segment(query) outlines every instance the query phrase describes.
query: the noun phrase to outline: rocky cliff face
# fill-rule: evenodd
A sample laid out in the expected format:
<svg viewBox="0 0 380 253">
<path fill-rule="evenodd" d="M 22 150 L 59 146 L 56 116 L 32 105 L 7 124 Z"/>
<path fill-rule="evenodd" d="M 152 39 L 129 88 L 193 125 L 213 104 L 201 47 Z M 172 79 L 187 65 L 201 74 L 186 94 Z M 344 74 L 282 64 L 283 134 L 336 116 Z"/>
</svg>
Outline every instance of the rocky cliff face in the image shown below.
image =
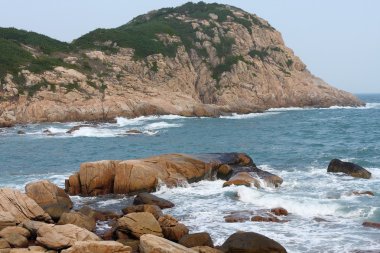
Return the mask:
<svg viewBox="0 0 380 253">
<path fill-rule="evenodd" d="M 230 112 L 246 113 L 264 110 L 268 108 L 298 106 L 328 107 L 334 105 L 359 106 L 363 103 L 349 93 L 335 89 L 310 73 L 303 62 L 284 43 L 280 33 L 259 17 L 230 6 L 200 3 L 196 4 L 189 3 L 184 6 L 156 11 L 140 16 L 123 26 L 113 29 L 98 29 L 71 43 L 70 49 L 46 53 L 38 46 L 19 42 L 18 45 L 35 59 L 57 59 L 44 70 L 34 71 L 31 64 L 20 65 L 15 73 L 5 70 L 0 87 L 0 121 L 3 125 L 17 123 L 51 121 L 109 120 L 117 116 L 125 116 L 129 117 L 154 114 L 176 114 L 188 116 L 216 116 Z"/>
</svg>

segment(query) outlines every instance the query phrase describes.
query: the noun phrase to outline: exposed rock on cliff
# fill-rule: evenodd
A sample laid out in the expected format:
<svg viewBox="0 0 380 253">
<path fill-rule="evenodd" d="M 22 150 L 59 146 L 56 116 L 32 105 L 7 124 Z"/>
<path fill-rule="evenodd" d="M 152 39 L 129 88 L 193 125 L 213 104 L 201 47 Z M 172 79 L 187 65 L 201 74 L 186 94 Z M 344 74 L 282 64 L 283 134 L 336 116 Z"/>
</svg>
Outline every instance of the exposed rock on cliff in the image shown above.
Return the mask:
<svg viewBox="0 0 380 253">
<path fill-rule="evenodd" d="M 263 19 L 234 7 L 217 4 L 206 4 L 201 2 L 197 4 L 189 3 L 179 7 L 162 9 L 137 17 L 127 24 L 114 29 L 98 29 L 79 38 L 70 44 L 57 41 L 38 34 L 12 29 L 0 29 L 0 125 L 6 126 L 19 122 L 96 120 L 109 120 L 117 116 L 135 116 L 153 114 L 172 114 L 204 116 L 215 116 L 225 113 L 234 112 L 245 113 L 264 110 L 273 107 L 305 106 L 326 107 L 334 105 L 359 106 L 363 103 L 350 94 L 331 87 L 308 71 L 305 65 L 284 43 L 280 34 Z"/>
</svg>

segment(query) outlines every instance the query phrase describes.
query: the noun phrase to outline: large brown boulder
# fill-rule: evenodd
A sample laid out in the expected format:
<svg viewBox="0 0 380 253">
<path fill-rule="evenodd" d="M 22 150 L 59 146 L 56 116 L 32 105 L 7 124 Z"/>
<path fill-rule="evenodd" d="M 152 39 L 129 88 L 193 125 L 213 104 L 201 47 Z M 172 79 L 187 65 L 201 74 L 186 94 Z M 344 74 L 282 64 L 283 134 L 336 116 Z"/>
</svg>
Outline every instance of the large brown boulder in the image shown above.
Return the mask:
<svg viewBox="0 0 380 253">
<path fill-rule="evenodd" d="M 140 252 L 145 253 L 196 253 L 199 252 L 192 249 L 187 248 L 181 245 L 170 241 L 166 239 L 149 234 L 146 234 L 140 237 Z"/>
<path fill-rule="evenodd" d="M 1 250 L 10 249 L 11 246 L 10 245 L 5 239 L 0 238 L 0 253 L 1 251 Z"/>
<path fill-rule="evenodd" d="M 243 253 L 287 253 L 286 249 L 281 245 L 275 241 L 269 238 L 257 233 L 251 232 L 238 232 L 231 235 L 219 249 L 226 253 L 232 253 L 236 252 Z"/>
<path fill-rule="evenodd" d="M 84 206 L 78 210 L 81 213 L 91 218 L 93 218 L 97 221 L 105 221 L 113 219 L 117 219 L 121 217 L 123 215 L 120 215 L 111 211 L 101 211 L 95 210 L 91 208 L 88 206 Z"/>
<path fill-rule="evenodd" d="M 9 226 L 15 226 L 17 225 L 17 221 L 11 213 L 7 212 L 0 211 L 0 231 L 4 228 L 8 227 Z"/>
<path fill-rule="evenodd" d="M 158 221 L 162 229 L 163 234 L 165 238 L 170 240 L 173 241 L 178 242 L 181 238 L 189 233 L 189 229 L 183 224 L 178 222 L 173 216 L 169 215 L 164 215 L 159 218 Z"/>
<path fill-rule="evenodd" d="M 223 251 L 207 246 L 198 246 L 190 248 L 192 249 L 199 253 L 223 253 Z"/>
<path fill-rule="evenodd" d="M 79 242 L 75 242 L 73 246 L 68 249 L 62 251 L 61 253 L 131 253 L 131 248 L 122 244 L 118 242 L 112 241 L 77 241 Z"/>
<path fill-rule="evenodd" d="M 161 208 L 156 205 L 153 205 L 145 204 L 143 205 L 135 205 L 129 206 L 123 209 L 122 210 L 123 214 L 127 214 L 137 212 L 148 212 L 152 214 L 158 221 L 159 217 L 163 216 L 163 212 L 162 212 Z"/>
<path fill-rule="evenodd" d="M 48 222 L 52 222 L 51 218 L 36 202 L 25 194 L 17 190 L 13 189 L 5 188 L 0 188 L 0 212 L 7 212 L 11 214 L 15 219 L 19 223 L 20 223 L 26 220 L 34 220 Z"/>
<path fill-rule="evenodd" d="M 344 173 L 353 177 L 368 179 L 371 178 L 371 173 L 362 167 L 356 164 L 349 162 L 344 162 L 338 159 L 333 159 L 330 163 L 328 167 L 327 172 L 338 173 Z"/>
<path fill-rule="evenodd" d="M 57 224 L 59 225 L 72 224 L 82 228 L 84 228 L 90 231 L 95 231 L 96 226 L 96 222 L 94 218 L 90 217 L 87 216 L 79 212 L 72 212 L 70 213 L 65 213 L 61 216 L 59 221 Z"/>
<path fill-rule="evenodd" d="M 74 206 L 70 198 L 65 191 L 54 184 L 47 180 L 41 180 L 41 181 L 30 183 L 25 186 L 25 190 L 27 195 L 31 198 L 36 201 L 36 203 L 42 207 L 53 219 L 59 219 L 63 212 L 67 212 Z"/>
<path fill-rule="evenodd" d="M 195 182 L 204 179 L 210 179 L 216 174 L 222 165 L 228 165 L 231 170 L 222 176 L 227 179 L 239 172 L 252 172 L 256 173 L 258 177 L 266 182 L 275 186 L 279 186 L 282 182 L 281 178 L 268 172 L 258 169 L 248 155 L 240 153 L 216 153 L 212 154 L 186 155 L 184 154 L 168 154 L 141 159 L 121 161 L 103 161 L 84 163 L 80 166 L 80 171 L 69 177 L 65 184 L 66 190 L 69 194 L 79 194 L 87 196 L 93 196 L 107 194 L 111 193 L 120 194 L 143 192 L 150 192 L 155 190 L 160 182 L 170 186 L 175 186 L 185 181 L 190 182 Z"/>
<path fill-rule="evenodd" d="M 133 202 L 134 205 L 139 205 L 144 204 L 155 205 L 162 209 L 169 208 L 171 208 L 175 206 L 174 203 L 171 202 L 162 198 L 161 198 L 149 193 L 138 193 Z"/>
<path fill-rule="evenodd" d="M 3 237 L 2 238 L 8 242 L 12 247 L 17 248 L 24 248 L 28 246 L 28 242 L 27 238 L 19 234 L 15 233 L 10 233 L 12 234 L 8 234 Z"/>
<path fill-rule="evenodd" d="M 255 186 L 256 188 L 260 188 L 260 183 L 258 179 L 253 175 L 247 172 L 240 172 L 236 174 L 223 184 L 223 187 L 225 187 L 233 185 L 237 185 L 237 186 L 241 185 L 250 187 L 251 186 Z"/>
<path fill-rule="evenodd" d="M 6 238 L 5 237 L 11 234 L 18 234 L 24 236 L 25 238 L 29 238 L 31 235 L 30 231 L 22 227 L 12 226 L 14 227 L 10 227 L 4 228 L 4 229 L 0 231 L 0 237 Z"/>
<path fill-rule="evenodd" d="M 178 243 L 186 247 L 191 248 L 199 246 L 207 246 L 213 248 L 214 246 L 211 236 L 206 232 L 200 232 L 202 233 L 197 233 L 185 235 L 180 239 Z"/>
<path fill-rule="evenodd" d="M 63 225 L 55 225 L 47 224 L 40 227 L 37 232 L 37 237 L 36 241 L 41 245 L 49 249 L 58 250 L 68 248 L 74 245 L 78 241 L 100 241 L 99 237 L 93 233 L 87 230 L 71 224 Z"/>
<path fill-rule="evenodd" d="M 132 213 L 128 214 L 121 218 L 117 222 L 117 230 L 125 232 L 132 235 L 137 238 L 139 238 L 145 234 L 152 234 L 163 238 L 162 230 L 158 221 L 154 217 L 151 213 L 142 212 L 140 213 Z"/>
</svg>

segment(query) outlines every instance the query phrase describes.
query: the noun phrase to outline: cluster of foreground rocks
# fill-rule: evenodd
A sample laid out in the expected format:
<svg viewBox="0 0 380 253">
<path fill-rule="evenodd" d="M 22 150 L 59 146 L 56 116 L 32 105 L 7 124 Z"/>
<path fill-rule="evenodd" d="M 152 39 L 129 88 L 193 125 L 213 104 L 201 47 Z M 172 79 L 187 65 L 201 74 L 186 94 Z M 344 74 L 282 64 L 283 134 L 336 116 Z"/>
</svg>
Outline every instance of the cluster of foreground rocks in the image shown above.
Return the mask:
<svg viewBox="0 0 380 253">
<path fill-rule="evenodd" d="M 15 189 L 4 188 L 0 189 L 0 253 L 35 252 L 51 252 L 74 253 L 81 252 L 98 253 L 129 253 L 133 252 L 150 253 L 178 253 L 182 252 L 197 253 L 229 253 L 238 252 L 247 253 L 286 252 L 285 248 L 275 241 L 262 235 L 252 232 L 235 232 L 220 246 L 215 246 L 208 232 L 190 234 L 188 228 L 171 215 L 166 214 L 161 210 L 175 206 L 172 202 L 157 197 L 147 192 L 154 191 L 161 182 L 173 187 L 184 181 L 192 182 L 204 179 L 221 178 L 227 181 L 223 186 L 242 185 L 261 187 L 263 183 L 278 187 L 282 182 L 281 178 L 268 172 L 258 169 L 249 156 L 241 153 L 217 153 L 195 155 L 173 154 L 157 156 L 138 160 L 116 161 L 102 161 L 82 164 L 79 172 L 71 176 L 66 182 L 64 190 L 46 180 L 30 183 L 25 186 L 25 194 Z M 123 208 L 122 213 L 96 211 L 86 205 L 73 210 L 73 204 L 69 195 L 95 196 L 107 194 L 137 194 L 132 205 Z M 232 213 L 225 217 L 226 222 L 242 222 L 248 220 L 255 222 L 286 222 L 287 210 L 277 207 L 273 209 Z M 328 172 L 342 172 L 356 177 L 369 178 L 371 174 L 359 166 L 334 159 L 329 165 Z M 364 222 L 364 226 L 379 228 L 378 223 Z M 109 225 L 107 230 L 97 229 L 100 223 Z M 366 192 L 357 192 L 353 194 L 370 194 Z"/>
</svg>

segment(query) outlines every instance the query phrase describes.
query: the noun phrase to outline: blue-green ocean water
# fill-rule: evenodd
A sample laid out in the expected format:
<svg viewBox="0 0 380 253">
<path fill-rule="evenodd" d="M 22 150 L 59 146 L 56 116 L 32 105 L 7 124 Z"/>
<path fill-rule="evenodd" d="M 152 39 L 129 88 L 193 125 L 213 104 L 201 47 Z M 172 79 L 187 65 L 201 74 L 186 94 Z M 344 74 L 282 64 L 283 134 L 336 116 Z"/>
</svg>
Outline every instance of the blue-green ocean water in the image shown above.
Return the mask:
<svg viewBox="0 0 380 253">
<path fill-rule="evenodd" d="M 71 135 L 64 133 L 77 123 L 33 124 L 0 130 L 0 187 L 14 187 L 22 189 L 27 182 L 48 178 L 62 187 L 68 175 L 78 170 L 81 162 L 109 159 L 130 159 L 165 153 L 244 152 L 248 153 L 259 167 L 281 176 L 285 181 L 279 189 L 267 187 L 260 189 L 241 187 L 222 188 L 223 181 L 205 181 L 174 189 L 163 187 L 155 194 L 175 201 L 176 207 L 168 211 L 190 227 L 192 232 L 203 231 L 210 232 L 216 244 L 220 244 L 231 234 L 238 230 L 255 231 L 278 241 L 287 248 L 288 252 L 351 252 L 357 249 L 380 249 L 380 230 L 361 226 L 363 221 L 380 222 L 380 95 L 360 95 L 361 99 L 368 103 L 365 108 L 336 107 L 325 109 L 302 109 L 298 108 L 274 109 L 262 114 L 236 115 L 219 118 L 185 118 L 171 115 L 158 117 L 143 117 L 135 119 L 118 118 L 116 124 L 104 124 L 83 128 Z M 232 211 L 271 208 L 278 206 L 286 208 L 291 214 L 287 223 L 225 223 L 223 217 Z M 373 176 L 370 180 L 356 179 L 340 175 L 331 175 L 326 172 L 329 161 L 334 158 L 357 163 L 371 171 Z M 97 207 L 106 209 L 118 208 L 127 202 L 129 198 L 101 199 L 73 197 L 76 203 L 96 203 Z M 375 196 L 353 196 L 351 191 L 367 191 L 373 191 Z M 140 129 L 145 134 L 132 136 L 124 134 L 130 129 Z M 47 128 L 56 135 L 50 137 L 42 132 Z M 329 222 L 315 222 L 314 217 L 323 218 Z M 25 131 L 25 135 L 16 134 L 20 130 Z"/>
</svg>

